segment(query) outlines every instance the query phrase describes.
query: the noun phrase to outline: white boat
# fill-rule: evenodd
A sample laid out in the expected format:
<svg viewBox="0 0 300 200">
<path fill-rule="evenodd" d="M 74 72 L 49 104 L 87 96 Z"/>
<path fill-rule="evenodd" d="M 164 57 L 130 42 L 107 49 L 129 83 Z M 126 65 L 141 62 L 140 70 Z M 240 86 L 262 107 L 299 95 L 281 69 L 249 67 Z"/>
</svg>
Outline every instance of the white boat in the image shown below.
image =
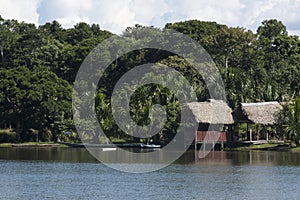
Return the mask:
<svg viewBox="0 0 300 200">
<path fill-rule="evenodd" d="M 141 148 L 161 148 L 161 145 L 151 144 L 141 144 Z"/>
<path fill-rule="evenodd" d="M 113 151 L 117 150 L 117 148 L 102 148 L 102 151 Z"/>
</svg>

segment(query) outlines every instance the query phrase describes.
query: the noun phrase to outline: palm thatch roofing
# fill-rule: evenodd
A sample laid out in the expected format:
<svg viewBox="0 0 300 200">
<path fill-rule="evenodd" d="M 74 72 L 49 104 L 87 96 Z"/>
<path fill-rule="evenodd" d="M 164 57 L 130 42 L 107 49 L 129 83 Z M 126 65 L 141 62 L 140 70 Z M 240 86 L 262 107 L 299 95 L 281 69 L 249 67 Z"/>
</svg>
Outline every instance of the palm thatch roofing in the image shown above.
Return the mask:
<svg viewBox="0 0 300 200">
<path fill-rule="evenodd" d="M 232 110 L 228 105 L 227 103 L 221 100 L 215 100 L 211 99 L 207 102 L 195 102 L 187 103 L 187 106 L 191 111 L 193 115 L 198 123 L 209 124 L 234 124 L 234 121 L 232 115 Z"/>
<path fill-rule="evenodd" d="M 282 109 L 282 107 L 278 102 L 274 101 L 270 102 L 252 103 L 241 103 L 235 110 L 233 114 L 234 116 L 234 120 L 238 123 L 250 123 L 266 125 L 272 125 L 276 123 L 277 118 L 276 116 L 278 112 Z"/>
</svg>

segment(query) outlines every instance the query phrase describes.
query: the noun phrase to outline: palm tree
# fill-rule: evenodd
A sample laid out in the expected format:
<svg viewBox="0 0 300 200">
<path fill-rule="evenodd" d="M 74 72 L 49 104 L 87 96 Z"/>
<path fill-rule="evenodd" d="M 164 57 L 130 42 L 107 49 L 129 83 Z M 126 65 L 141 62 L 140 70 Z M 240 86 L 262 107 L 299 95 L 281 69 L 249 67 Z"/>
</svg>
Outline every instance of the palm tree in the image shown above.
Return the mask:
<svg viewBox="0 0 300 200">
<path fill-rule="evenodd" d="M 284 131 L 284 136 L 288 139 L 292 140 L 293 141 L 298 145 L 299 145 L 300 133 L 300 99 L 299 97 L 294 99 L 289 103 L 285 105 L 284 106 L 283 110 L 279 113 L 278 122 L 279 130 Z"/>
</svg>

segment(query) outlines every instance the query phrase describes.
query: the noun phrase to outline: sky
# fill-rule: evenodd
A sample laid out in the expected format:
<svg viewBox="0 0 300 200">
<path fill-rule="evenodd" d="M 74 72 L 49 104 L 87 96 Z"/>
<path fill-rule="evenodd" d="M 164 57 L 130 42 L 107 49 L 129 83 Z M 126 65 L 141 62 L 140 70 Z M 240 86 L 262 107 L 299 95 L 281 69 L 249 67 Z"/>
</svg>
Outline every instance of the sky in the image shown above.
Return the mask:
<svg viewBox="0 0 300 200">
<path fill-rule="evenodd" d="M 117 34 L 122 33 L 126 27 L 133 26 L 137 24 L 148 26 L 163 27 L 166 23 L 170 23 L 195 19 L 206 21 L 213 21 L 233 27 L 244 27 L 255 32 L 263 20 L 276 18 L 281 21 L 287 26 L 288 32 L 292 35 L 296 35 L 300 36 L 300 0 L 204 0 L 0 0 L 0 15 L 5 19 L 15 19 L 39 25 L 56 20 L 66 28 L 72 27 L 79 22 L 95 23 L 100 25 L 101 29 L 107 30 Z"/>
</svg>

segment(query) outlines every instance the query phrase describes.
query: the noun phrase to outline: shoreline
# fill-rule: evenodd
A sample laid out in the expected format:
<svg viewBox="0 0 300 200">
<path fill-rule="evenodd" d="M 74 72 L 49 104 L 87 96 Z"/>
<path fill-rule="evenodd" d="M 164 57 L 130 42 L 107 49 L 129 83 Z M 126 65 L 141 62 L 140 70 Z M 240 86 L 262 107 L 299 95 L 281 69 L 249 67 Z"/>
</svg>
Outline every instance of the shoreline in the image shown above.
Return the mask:
<svg viewBox="0 0 300 200">
<path fill-rule="evenodd" d="M 247 146 L 226 147 L 225 146 L 224 151 L 249 151 L 253 150 L 270 151 L 288 152 L 295 153 L 300 153 L 300 147 L 292 146 L 291 145 L 287 143 L 283 144 L 274 144 L 268 143 L 266 144 L 254 144 Z M 26 142 L 24 143 L 0 143 L 0 148 L 32 148 L 30 147 L 41 148 L 64 147 L 75 148 L 85 148 L 84 144 L 78 143 L 79 144 L 73 143 L 58 143 L 48 142 L 50 143 L 44 142 L 39 143 L 35 142 Z M 124 144 L 120 146 L 131 148 L 143 148 L 139 145 L 135 144 L 129 144 Z M 107 144 L 101 144 L 99 145 L 95 145 L 96 148 L 98 146 L 104 148 L 111 147 L 111 145 Z"/>
<path fill-rule="evenodd" d="M 300 154 L 300 147 L 294 146 L 292 146 L 288 143 L 281 144 L 283 143 L 281 143 L 277 144 L 268 143 L 264 144 L 254 144 L 247 146 L 228 147 L 227 147 L 223 150 L 228 151 L 248 151 L 253 150 L 270 151 L 288 152 L 294 152 L 292 153 L 299 152 Z"/>
<path fill-rule="evenodd" d="M 37 147 L 68 147 L 65 145 L 60 143 L 56 143 L 50 142 L 48 143 L 44 142 L 46 143 L 40 142 L 42 143 L 34 142 L 27 142 L 23 143 L 0 143 L 0 148 L 6 147 L 7 148 L 20 148 Z"/>
</svg>

